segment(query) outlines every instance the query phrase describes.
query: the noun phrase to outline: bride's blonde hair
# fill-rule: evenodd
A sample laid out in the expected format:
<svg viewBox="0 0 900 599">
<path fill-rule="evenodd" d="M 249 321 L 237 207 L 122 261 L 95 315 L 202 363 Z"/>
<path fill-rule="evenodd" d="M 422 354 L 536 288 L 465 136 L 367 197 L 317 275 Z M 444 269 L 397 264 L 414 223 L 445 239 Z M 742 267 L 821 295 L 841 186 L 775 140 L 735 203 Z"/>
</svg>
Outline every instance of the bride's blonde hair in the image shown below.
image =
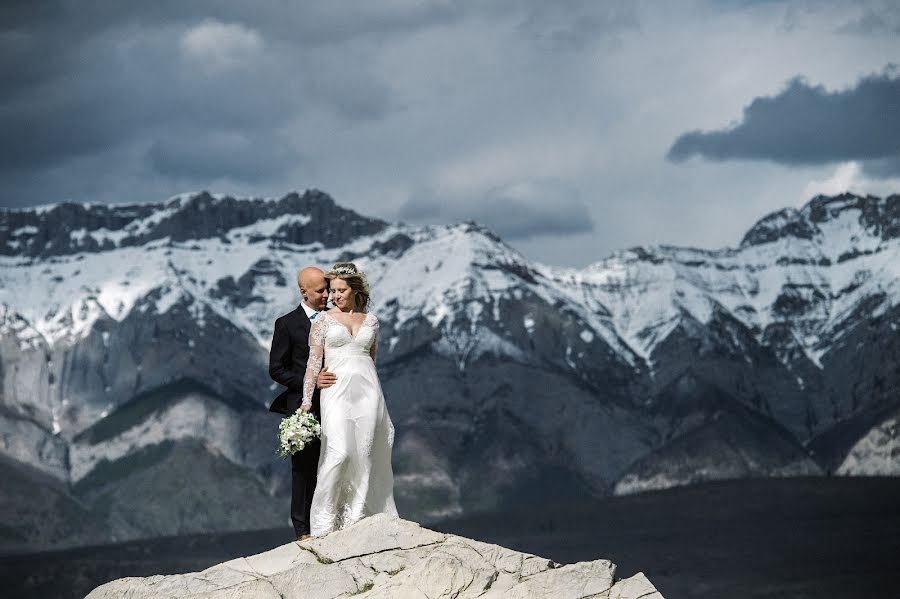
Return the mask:
<svg viewBox="0 0 900 599">
<path fill-rule="evenodd" d="M 360 312 L 365 312 L 368 308 L 370 297 L 368 284 L 364 273 L 358 269 L 354 263 L 348 262 L 341 262 L 335 264 L 325 275 L 326 280 L 330 282 L 335 279 L 341 279 L 355 292 L 354 297 L 354 309 Z"/>
</svg>

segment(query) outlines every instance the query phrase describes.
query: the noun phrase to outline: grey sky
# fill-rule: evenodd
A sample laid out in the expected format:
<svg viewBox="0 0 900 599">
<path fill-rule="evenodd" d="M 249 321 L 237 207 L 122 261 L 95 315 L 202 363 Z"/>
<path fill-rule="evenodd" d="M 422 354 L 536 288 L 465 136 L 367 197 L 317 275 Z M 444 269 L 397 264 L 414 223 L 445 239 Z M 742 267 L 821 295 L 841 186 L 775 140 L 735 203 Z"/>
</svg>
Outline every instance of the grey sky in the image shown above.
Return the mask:
<svg viewBox="0 0 900 599">
<path fill-rule="evenodd" d="M 482 197 L 464 198 L 447 200 L 438 193 L 421 190 L 401 206 L 398 214 L 401 219 L 411 221 L 449 222 L 471 220 L 484 223 L 491 223 L 492 228 L 506 240 L 512 242 L 546 235 L 561 236 L 576 233 L 588 233 L 593 231 L 595 226 L 590 211 L 576 191 L 560 181 L 530 181 L 487 191 Z"/>
<path fill-rule="evenodd" d="M 889 65 L 900 62 L 900 13 L 895 2 L 720 1 L 628 2 L 490 0 L 481 2 L 391 0 L 330 3 L 213 1 L 133 3 L 62 0 L 54 2 L 5 2 L 0 10 L 0 176 L 3 206 L 26 206 L 70 199 L 109 202 L 157 201 L 180 192 L 203 189 L 238 195 L 280 196 L 291 190 L 318 186 L 344 205 L 381 218 L 411 222 L 483 221 L 532 259 L 582 267 L 621 247 L 655 243 L 716 247 L 737 244 L 747 228 L 769 211 L 801 204 L 818 192 L 900 193 L 896 120 L 881 121 L 866 112 L 868 91 L 886 90 L 889 104 L 899 78 Z M 830 121 L 832 128 L 800 127 L 788 108 Z M 859 141 L 875 125 L 875 142 L 860 152 Z"/>
</svg>

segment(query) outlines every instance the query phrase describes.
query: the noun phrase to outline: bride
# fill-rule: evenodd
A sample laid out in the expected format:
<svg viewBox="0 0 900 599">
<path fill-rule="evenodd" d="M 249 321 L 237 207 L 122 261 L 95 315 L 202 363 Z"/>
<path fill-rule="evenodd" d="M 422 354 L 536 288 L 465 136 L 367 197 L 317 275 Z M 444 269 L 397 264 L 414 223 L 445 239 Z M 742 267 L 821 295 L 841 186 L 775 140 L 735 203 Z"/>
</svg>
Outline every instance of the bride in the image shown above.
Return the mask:
<svg viewBox="0 0 900 599">
<path fill-rule="evenodd" d="M 393 475 L 391 462 L 394 428 L 388 414 L 375 366 L 375 359 L 379 322 L 375 316 L 366 312 L 369 301 L 369 291 L 365 277 L 353 263 L 337 263 L 325 276 L 329 281 L 334 308 L 318 314 L 313 321 L 309 336 L 310 354 L 304 381 L 301 409 L 308 411 L 312 404 L 312 396 L 324 356 L 324 366 L 338 377 L 334 385 L 321 390 L 321 447 L 316 486 L 311 506 L 311 534 L 317 536 L 346 527 L 367 516 L 379 513 L 397 514 L 393 494 Z"/>
</svg>

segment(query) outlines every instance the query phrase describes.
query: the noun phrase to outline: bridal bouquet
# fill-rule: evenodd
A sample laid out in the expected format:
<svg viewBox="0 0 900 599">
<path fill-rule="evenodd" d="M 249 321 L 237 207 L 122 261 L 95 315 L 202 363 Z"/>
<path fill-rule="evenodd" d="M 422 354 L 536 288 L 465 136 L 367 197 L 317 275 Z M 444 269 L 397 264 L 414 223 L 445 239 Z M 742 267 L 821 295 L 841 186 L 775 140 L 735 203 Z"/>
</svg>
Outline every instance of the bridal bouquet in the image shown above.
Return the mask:
<svg viewBox="0 0 900 599">
<path fill-rule="evenodd" d="M 319 437 L 321 432 L 320 424 L 313 415 L 307 412 L 297 412 L 292 415 L 283 419 L 279 426 L 279 438 L 280 444 L 278 453 L 281 457 L 286 458 L 303 449 L 306 444 Z"/>
</svg>

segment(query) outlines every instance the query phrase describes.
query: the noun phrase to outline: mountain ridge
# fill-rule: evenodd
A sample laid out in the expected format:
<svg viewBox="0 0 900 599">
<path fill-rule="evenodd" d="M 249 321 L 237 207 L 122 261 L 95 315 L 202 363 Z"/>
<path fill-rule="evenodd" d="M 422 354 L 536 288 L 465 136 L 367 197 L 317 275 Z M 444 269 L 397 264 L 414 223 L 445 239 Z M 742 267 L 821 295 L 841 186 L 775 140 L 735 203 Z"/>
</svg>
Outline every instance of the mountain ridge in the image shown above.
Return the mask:
<svg viewBox="0 0 900 599">
<path fill-rule="evenodd" d="M 100 252 L 125 247 L 138 246 L 165 238 L 178 242 L 222 236 L 234 229 L 250 226 L 258 222 L 298 214 L 308 215 L 309 219 L 297 221 L 286 219 L 277 229 L 273 238 L 289 243 L 305 244 L 317 241 L 330 248 L 341 241 L 334 231 L 322 226 L 322 222 L 335 222 L 355 235 L 375 233 L 387 224 L 383 221 L 363 216 L 337 205 L 332 198 L 323 192 L 313 189 L 302 193 L 292 192 L 280 198 L 237 198 L 205 191 L 174 196 L 164 203 L 152 204 L 89 204 L 66 202 L 34 209 L 3 210 L 0 230 L 0 254 L 45 258 L 82 252 Z M 318 226 L 308 228 L 304 226 L 315 217 Z"/>
<path fill-rule="evenodd" d="M 293 278 L 298 266 L 354 260 L 367 272 L 381 326 L 378 367 L 397 429 L 398 494 L 413 517 L 438 517 L 492 508 L 516 495 L 517 484 L 533 467 L 559 471 L 561 480 L 582 481 L 593 494 L 691 482 L 684 474 L 662 483 L 647 482 L 677 453 L 683 474 L 701 466 L 696 450 L 678 451 L 677 441 L 700 430 L 722 409 L 749 410 L 776 435 L 787 430 L 801 451 L 827 473 L 866 471 L 868 455 L 884 464 L 882 447 L 900 387 L 900 238 L 893 233 L 900 197 L 819 196 L 787 215 L 811 225 L 812 236 L 765 233 L 797 228 L 776 212 L 755 223 L 754 242 L 719 250 L 645 245 L 618 251 L 582 270 L 530 263 L 489 229 L 474 223 L 419 227 L 370 219 L 340 207 L 325 193 L 312 190 L 275 199 L 237 199 L 205 193 L 180 196 L 134 215 L 130 234 L 108 243 L 100 206 L 93 222 L 80 221 L 51 236 L 61 208 L 45 207 L 29 213 L 41 226 L 21 220 L 22 212 L 0 211 L 0 442 L 0 452 L 75 485 L 104 459 L 116 461 L 157 442 L 193 438 L 251 473 L 274 495 L 286 493 L 286 476 L 271 450 L 274 425 L 265 407 L 278 390 L 265 373 L 273 320 L 300 302 Z M 711 479 L 742 471 L 741 451 L 728 454 L 725 435 L 702 436 L 704 451 L 733 455 L 710 471 Z M 141 413 L 95 443 L 84 433 L 141 405 Z M 174 239 L 163 225 L 177 207 L 187 223 Z M 691 389 L 719 389 L 709 402 L 694 402 Z M 853 419 L 867 424 L 832 437 L 827 434 Z M 781 464 L 776 447 L 768 457 L 761 445 L 760 464 Z M 687 372 L 698 381 L 673 394 Z M 156 393 L 166 401 L 143 405 L 139 398 Z M 183 380 L 196 380 L 205 390 L 178 388 Z M 113 224 L 120 233 L 130 226 L 123 219 Z M 775 474 L 767 465 L 753 474 Z M 639 478 L 620 486 L 625 475 Z"/>
</svg>

